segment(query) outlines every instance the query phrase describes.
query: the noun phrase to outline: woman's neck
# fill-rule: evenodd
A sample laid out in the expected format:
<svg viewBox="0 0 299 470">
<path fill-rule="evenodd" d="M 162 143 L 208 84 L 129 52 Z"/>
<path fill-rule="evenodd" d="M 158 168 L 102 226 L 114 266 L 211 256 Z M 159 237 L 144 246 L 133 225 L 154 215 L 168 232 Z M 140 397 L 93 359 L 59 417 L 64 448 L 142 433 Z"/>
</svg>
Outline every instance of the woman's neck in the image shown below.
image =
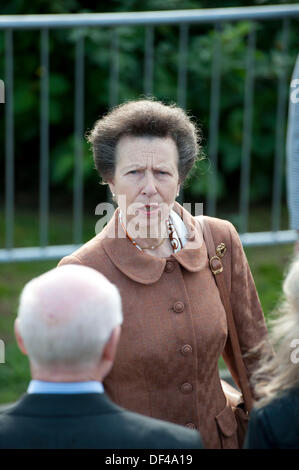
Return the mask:
<svg viewBox="0 0 299 470">
<path fill-rule="evenodd" d="M 169 246 L 171 247 L 168 230 L 167 222 L 161 223 L 157 227 L 153 226 L 145 226 L 140 228 L 137 234 L 133 234 L 130 230 L 130 223 L 127 224 L 124 220 L 122 214 L 120 214 L 120 218 L 122 227 L 124 231 L 128 237 L 134 244 L 136 243 L 141 250 L 153 251 L 157 251 L 159 249 L 160 252 L 165 251 L 169 251 Z"/>
<path fill-rule="evenodd" d="M 156 249 L 153 250 L 149 249 L 143 249 L 143 252 L 152 256 L 162 258 L 166 258 L 170 257 L 173 253 L 173 248 L 170 242 L 169 237 L 161 246 Z"/>
</svg>

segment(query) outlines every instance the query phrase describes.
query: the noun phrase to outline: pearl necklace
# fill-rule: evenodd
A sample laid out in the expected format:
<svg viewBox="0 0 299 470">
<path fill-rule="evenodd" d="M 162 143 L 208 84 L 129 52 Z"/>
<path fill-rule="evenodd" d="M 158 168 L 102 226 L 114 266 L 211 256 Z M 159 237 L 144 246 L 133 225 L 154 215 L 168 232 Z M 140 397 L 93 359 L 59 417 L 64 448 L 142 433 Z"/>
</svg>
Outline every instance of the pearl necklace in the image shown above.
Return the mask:
<svg viewBox="0 0 299 470">
<path fill-rule="evenodd" d="M 169 239 L 174 252 L 178 249 L 178 248 L 180 244 L 180 248 L 184 248 L 181 241 L 177 234 L 177 233 L 173 224 L 170 220 L 170 218 L 168 218 L 166 222 L 169 236 Z M 122 227 L 127 237 L 132 243 L 135 247 L 141 251 L 145 249 L 149 249 L 153 250 L 157 248 L 163 244 L 167 238 L 163 238 L 157 245 L 155 245 L 148 247 L 142 248 L 138 245 L 136 241 L 131 238 L 123 224 L 122 215 L 120 210 L 119 213 L 119 219 Z"/>
</svg>

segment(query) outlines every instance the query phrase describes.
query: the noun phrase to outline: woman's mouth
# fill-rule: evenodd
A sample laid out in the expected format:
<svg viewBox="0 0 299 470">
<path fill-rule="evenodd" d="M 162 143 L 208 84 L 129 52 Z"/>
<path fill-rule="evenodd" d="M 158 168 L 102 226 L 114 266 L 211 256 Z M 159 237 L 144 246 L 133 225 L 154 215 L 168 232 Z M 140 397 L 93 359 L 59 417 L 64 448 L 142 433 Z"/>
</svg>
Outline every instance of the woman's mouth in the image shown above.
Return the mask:
<svg viewBox="0 0 299 470">
<path fill-rule="evenodd" d="M 151 215 L 157 214 L 159 210 L 159 205 L 146 205 L 142 207 L 138 210 L 142 213 L 150 216 Z"/>
</svg>

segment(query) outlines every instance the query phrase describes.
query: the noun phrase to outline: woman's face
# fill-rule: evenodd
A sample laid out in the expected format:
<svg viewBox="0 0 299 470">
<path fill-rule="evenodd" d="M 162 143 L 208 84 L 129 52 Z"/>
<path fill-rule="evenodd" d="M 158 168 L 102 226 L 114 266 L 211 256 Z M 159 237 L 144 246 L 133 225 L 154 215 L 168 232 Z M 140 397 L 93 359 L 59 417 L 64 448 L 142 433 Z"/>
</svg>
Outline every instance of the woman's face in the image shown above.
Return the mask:
<svg viewBox="0 0 299 470">
<path fill-rule="evenodd" d="M 134 224 L 138 223 L 140 227 L 157 225 L 158 220 L 165 221 L 172 207 L 180 187 L 178 169 L 178 154 L 176 145 L 171 138 L 122 136 L 118 142 L 116 149 L 116 164 L 114 178 L 109 183 L 110 190 L 114 193 L 119 207 L 127 223 L 134 218 Z"/>
</svg>

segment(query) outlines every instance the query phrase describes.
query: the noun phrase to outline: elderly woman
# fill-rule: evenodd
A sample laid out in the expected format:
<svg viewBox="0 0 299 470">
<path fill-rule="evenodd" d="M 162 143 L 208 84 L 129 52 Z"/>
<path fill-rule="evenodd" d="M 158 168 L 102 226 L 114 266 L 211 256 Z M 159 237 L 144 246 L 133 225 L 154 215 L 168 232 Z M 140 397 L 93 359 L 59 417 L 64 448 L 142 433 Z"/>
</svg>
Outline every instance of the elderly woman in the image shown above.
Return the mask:
<svg viewBox="0 0 299 470">
<path fill-rule="evenodd" d="M 118 206 L 106 227 L 95 237 L 70 256 L 65 257 L 59 264 L 78 263 L 98 269 L 119 288 L 122 297 L 124 320 L 120 343 L 114 366 L 104 383 L 106 391 L 112 400 L 130 410 L 199 430 L 206 448 L 237 448 L 236 419 L 221 386 L 218 369 L 219 356 L 223 356 L 235 380 L 239 382 L 227 334 L 226 315 L 208 262 L 207 251 L 198 220 L 175 200 L 183 183 L 196 160 L 199 148 L 199 132 L 184 111 L 174 105 L 168 106 L 154 100 L 141 100 L 126 103 L 114 109 L 96 123 L 88 138 L 92 145 L 95 164 L 104 181 L 108 183 Z M 209 217 L 210 226 L 217 244 L 224 243 L 227 250 L 222 260 L 242 352 L 246 353 L 265 337 L 267 332 L 257 293 L 240 240 L 234 227 L 227 221 Z M 248 356 L 245 362 L 249 379 L 256 361 Z"/>
</svg>

